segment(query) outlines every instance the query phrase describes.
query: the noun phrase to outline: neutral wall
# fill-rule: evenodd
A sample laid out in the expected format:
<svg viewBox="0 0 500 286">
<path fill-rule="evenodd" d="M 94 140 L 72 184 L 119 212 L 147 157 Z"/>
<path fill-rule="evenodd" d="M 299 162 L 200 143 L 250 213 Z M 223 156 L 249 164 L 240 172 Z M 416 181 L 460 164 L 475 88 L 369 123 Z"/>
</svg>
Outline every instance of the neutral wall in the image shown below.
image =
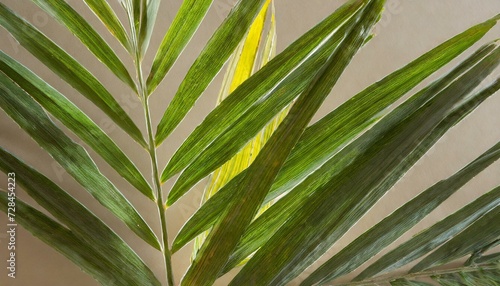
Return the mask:
<svg viewBox="0 0 500 286">
<path fill-rule="evenodd" d="M 319 113 L 326 113 L 360 90 L 454 35 L 473 25 L 500 13 L 500 1 L 496 0 L 413 0 L 388 0 L 386 11 L 377 29 L 377 36 L 358 54 L 344 74 Z M 331 255 L 399 205 L 433 183 L 450 175 L 500 140 L 500 96 L 489 99 L 470 116 L 444 136 L 404 178 L 354 228 L 331 249 L 327 255 Z M 89 286 L 98 284 L 58 253 L 32 236 L 22 228 L 18 228 L 18 271 L 16 280 L 7 279 L 5 274 L 6 244 L 6 216 L 1 212 L 0 219 L 0 268 L 0 285 L 19 286 L 37 285 L 42 286 Z M 84 203 L 125 238 L 161 278 L 163 269 L 161 257 L 156 251 L 143 243 L 107 211 L 92 199 L 71 177 L 66 174 L 21 130 L 0 110 L 0 144 L 40 170 Z M 27 0 L 0 0 L 31 21 L 91 70 L 111 90 L 140 126 L 144 126 L 142 111 L 136 98 L 71 35 Z M 13 40 L 0 28 L 0 48 L 29 66 L 93 117 L 119 144 L 145 172 L 149 172 L 149 164 L 145 154 L 122 132 L 107 122 L 103 114 L 70 87 L 55 76 Z M 287 0 L 276 0 L 278 31 L 278 51 L 282 50 L 295 39 L 342 4 L 345 0 Z M 225 15 L 233 0 L 216 0 L 197 34 L 153 98 L 153 120 L 157 122 L 191 63 Z M 458 192 L 447 202 L 403 237 L 407 238 L 481 194 L 500 184 L 500 162 L 497 162 Z M 160 165 L 163 166 L 182 141 L 212 108 L 222 79 L 220 74 L 187 118 L 160 149 Z M 135 191 L 90 150 L 90 152 L 104 174 L 108 175 L 142 213 L 158 233 L 157 213 L 153 204 Z M 193 192 L 168 210 L 169 230 L 172 238 L 197 206 L 205 183 L 199 183 Z M 153 54 L 151 50 L 157 48 L 181 1 L 164 0 L 145 66 L 148 71 Z M 190 244 L 173 256 L 177 282 L 189 264 Z M 101 31 L 102 27 L 96 17 L 84 6 L 83 1 L 71 0 L 70 3 Z M 475 48 L 500 36 L 500 27 L 495 27 Z M 127 63 L 131 61 L 107 33 L 106 38 Z M 6 176 L 0 174 L 0 187 L 6 185 Z M 19 197 L 29 202 L 34 202 L 19 190 Z M 223 279 L 216 285 L 225 285 L 228 281 Z M 118 1 L 110 1 L 117 9 Z"/>
</svg>

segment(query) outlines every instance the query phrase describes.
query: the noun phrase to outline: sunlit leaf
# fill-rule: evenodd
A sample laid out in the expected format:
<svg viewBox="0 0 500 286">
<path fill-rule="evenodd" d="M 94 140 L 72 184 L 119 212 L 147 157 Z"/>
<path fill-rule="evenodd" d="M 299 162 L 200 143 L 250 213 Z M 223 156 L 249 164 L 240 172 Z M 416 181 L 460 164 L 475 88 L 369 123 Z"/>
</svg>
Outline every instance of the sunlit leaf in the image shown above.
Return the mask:
<svg viewBox="0 0 500 286">
<path fill-rule="evenodd" d="M 214 0 L 185 0 L 182 4 L 178 11 L 176 16 L 163 39 L 154 59 L 152 67 L 147 80 L 148 94 L 152 93 L 160 83 L 173 65 L 199 26 L 209 8 L 213 1 Z"/>
<path fill-rule="evenodd" d="M 110 33 L 114 35 L 125 48 L 129 51 L 131 50 L 131 46 L 129 40 L 129 38 L 122 24 L 112 9 L 107 1 L 103 0 L 83 0 L 88 6 L 102 22 L 106 26 Z"/>
<path fill-rule="evenodd" d="M 353 103 L 350 108 L 345 108 L 343 112 L 333 111 L 331 115 L 326 117 L 305 131 L 302 138 L 291 153 L 288 160 L 281 170 L 265 202 L 291 189 L 304 179 L 297 180 L 294 175 L 300 174 L 305 178 L 316 172 L 320 176 L 327 176 L 333 169 L 328 162 L 339 150 L 344 145 L 372 122 L 368 111 L 364 109 L 363 112 L 355 112 L 357 105 Z M 477 35 L 469 30 L 432 50 L 407 66 L 383 79 L 380 83 L 367 89 L 355 97 L 364 102 L 363 98 L 367 97 L 367 102 L 363 105 L 369 108 L 373 114 L 382 110 L 393 101 L 384 103 L 377 107 L 375 103 L 381 98 L 389 97 L 385 90 L 391 91 L 394 87 L 394 93 L 389 93 L 394 100 L 407 92 L 413 85 L 403 85 L 409 80 L 414 80 L 416 76 L 424 74 L 423 70 L 428 69 L 435 64 L 438 59 L 444 59 L 436 65 L 436 69 L 460 54 L 463 50 L 471 45 L 483 35 L 484 31 Z M 173 251 L 177 250 L 197 235 L 211 226 L 227 206 L 227 202 L 233 195 L 231 188 L 224 188 L 199 209 L 180 231 L 173 244 Z M 490 51 L 494 49 L 495 44 L 490 44 L 477 51 L 471 59 L 466 61 L 440 83 L 440 87 L 435 87 L 436 92 L 451 82 L 459 75 L 475 64 Z M 318 162 L 312 160 L 307 165 L 307 161 L 299 160 L 289 161 L 292 157 L 302 158 L 294 155 L 302 149 L 304 160 L 324 151 L 323 156 L 318 157 Z M 315 177 L 311 177 L 307 184 L 312 189 L 323 181 Z M 346 132 L 344 136 L 339 135 L 337 128 L 333 129 L 327 128 L 328 122 Z M 401 85 L 394 86 L 394 82 L 402 81 Z M 265 221 L 270 224 L 273 220 L 269 217 Z M 459 46 L 463 48 L 456 50 L 451 48 Z M 315 142 L 313 138 L 324 138 Z M 300 200 L 293 200 L 289 203 L 296 203 Z M 332 159 L 331 162 L 340 161 L 337 159 Z M 326 127 L 321 129 L 314 126 Z M 283 213 L 282 209 L 276 213 Z M 264 237 L 264 235 L 257 235 L 257 237 Z M 329 144 L 320 144 L 325 141 Z M 353 100 L 346 103 L 353 102 L 358 102 Z M 263 230 L 269 230 L 265 226 Z M 288 203 L 283 206 L 287 208 Z M 342 105 L 339 110 L 343 109 Z"/>
<path fill-rule="evenodd" d="M 295 277 L 327 251 L 335 241 L 341 237 L 389 190 L 438 138 L 428 134 L 436 128 L 457 103 L 467 96 L 500 62 L 500 47 L 460 78 L 438 94 L 418 110 L 410 109 L 405 113 L 409 116 L 396 124 L 376 125 L 375 143 L 364 150 L 359 150 L 360 154 L 351 165 L 344 169 L 301 202 L 300 211 L 290 215 L 287 220 L 279 229 L 255 254 L 232 281 L 232 285 L 237 285 L 244 281 L 266 281 L 273 284 L 283 284 Z M 409 115 L 409 110 L 414 110 L 413 114 Z M 431 136 L 431 142 L 425 142 Z M 390 132 L 383 132 L 388 127 Z"/>
<path fill-rule="evenodd" d="M 191 265 L 183 279 L 183 283 L 187 285 L 197 285 L 201 283 L 210 283 L 216 279 L 249 223 L 257 212 L 281 166 L 311 119 L 319 108 L 346 67 L 363 43 L 370 32 L 372 26 L 377 20 L 382 9 L 383 1 L 374 1 L 367 6 L 365 10 L 357 16 L 359 22 L 349 33 L 344 40 L 331 56 L 291 108 L 289 113 L 256 158 L 239 187 L 245 190 L 241 197 L 232 201 L 229 210 L 223 214 L 219 223 L 214 226 L 198 255 Z M 259 276 L 259 283 L 265 284 L 272 283 L 266 276 Z M 242 278 L 245 283 L 251 283 L 258 280 Z M 234 279 L 231 283 L 239 285 Z"/>
<path fill-rule="evenodd" d="M 238 86 L 254 72 L 254 66 L 257 66 L 257 57 L 263 31 L 268 8 L 270 0 L 264 6 L 252 25 L 246 37 L 242 42 L 233 55 L 229 64 L 217 102 L 219 104 Z M 202 203 L 206 202 L 210 198 L 223 186 L 236 175 L 245 169 L 252 163 L 256 156 L 271 134 L 276 128 L 279 122 L 273 123 L 273 122 L 251 141 L 237 154 L 229 161 L 214 172 L 210 181 L 205 190 Z M 272 57 L 273 49 L 275 52 L 275 27 L 274 14 L 273 12 L 271 26 L 262 56 L 263 60 L 260 69 Z M 193 252 L 193 258 L 195 257 L 205 238 L 208 233 L 204 233 L 198 237 L 195 241 Z"/>
</svg>

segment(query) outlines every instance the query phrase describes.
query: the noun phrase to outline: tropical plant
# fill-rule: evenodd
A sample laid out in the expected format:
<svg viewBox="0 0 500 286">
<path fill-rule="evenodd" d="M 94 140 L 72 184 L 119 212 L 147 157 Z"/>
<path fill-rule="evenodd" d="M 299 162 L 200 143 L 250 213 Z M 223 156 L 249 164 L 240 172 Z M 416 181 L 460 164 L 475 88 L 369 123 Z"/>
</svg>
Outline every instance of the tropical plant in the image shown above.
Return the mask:
<svg viewBox="0 0 500 286">
<path fill-rule="evenodd" d="M 229 285 L 284 285 L 290 283 L 335 245 L 448 130 L 500 89 L 500 78 L 484 83 L 500 63 L 499 42 L 488 42 L 432 83 L 422 82 L 479 41 L 500 20 L 500 15 L 468 29 L 436 47 L 357 94 L 312 125 L 311 120 L 357 52 L 365 46 L 369 49 L 372 28 L 381 17 L 384 0 L 350 0 L 276 56 L 276 31 L 272 0 L 244 0 L 237 2 L 192 65 L 160 120 L 154 123 L 149 100 L 169 72 L 196 31 L 213 1 L 207 0 L 184 0 L 157 51 L 149 72 L 143 65 L 159 10 L 160 0 L 120 0 L 126 16 L 121 17 L 105 0 L 83 0 L 132 59 L 129 65 L 103 38 L 75 9 L 64 0 L 31 0 L 78 38 L 142 103 L 146 129 L 142 130 L 97 77 L 29 22 L 0 2 L 0 24 L 30 53 L 92 103 L 130 137 L 151 163 L 151 182 L 124 150 L 81 108 L 13 57 L 0 51 L 0 107 L 82 187 L 148 245 L 162 253 L 164 274 L 158 273 L 98 216 L 56 183 L 2 147 L 0 151 L 0 169 L 38 204 L 34 206 L 15 196 L 13 183 L 0 193 L 1 209 L 35 236 L 67 257 L 103 285 L 176 285 L 171 256 L 195 239 L 192 262 L 181 280 L 180 285 L 211 285 L 221 276 L 239 267 Z M 432 285 L 497 285 L 500 280 L 500 254 L 491 252 L 500 241 L 500 185 L 418 234 L 402 242 L 360 272 L 349 285 Z M 306 275 L 300 285 L 325 284 L 352 272 L 389 246 L 500 157 L 500 141 L 453 175 L 434 184 L 392 212 Z M 164 169 L 159 164 L 158 151 L 227 62 L 227 70 L 216 106 L 175 152 Z M 166 211 L 208 175 L 209 180 L 201 205 L 169 244 Z M 102 173 L 92 158 L 100 158 L 146 198 L 159 215 L 159 233 L 125 197 L 108 176 Z M 436 270 L 432 268 L 469 256 L 463 266 Z M 393 271 L 421 258 L 406 275 Z M 175 175 L 179 175 L 170 191 L 165 186 Z M 123 27 L 122 17 L 128 20 L 128 28 Z"/>
</svg>

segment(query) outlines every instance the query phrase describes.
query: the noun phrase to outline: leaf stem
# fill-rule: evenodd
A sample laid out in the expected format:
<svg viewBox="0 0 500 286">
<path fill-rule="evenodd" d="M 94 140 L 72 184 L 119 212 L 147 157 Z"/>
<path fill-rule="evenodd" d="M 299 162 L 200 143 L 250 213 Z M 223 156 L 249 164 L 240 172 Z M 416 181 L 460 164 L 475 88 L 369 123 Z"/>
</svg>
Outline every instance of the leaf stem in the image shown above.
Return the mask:
<svg viewBox="0 0 500 286">
<path fill-rule="evenodd" d="M 153 187 L 156 194 L 156 200 L 162 232 L 162 252 L 164 259 L 166 271 L 167 286 L 174 286 L 174 277 L 172 268 L 171 255 L 168 239 L 168 232 L 164 206 L 163 203 L 163 196 L 158 168 L 156 148 L 154 138 L 149 104 L 149 100 L 147 94 L 147 88 L 144 83 L 144 79 L 141 64 L 141 60 L 139 48 L 135 43 L 135 63 L 137 74 L 139 95 L 142 101 L 144 110 L 147 129 L 148 141 L 148 151 L 150 158 L 152 169 Z"/>
<path fill-rule="evenodd" d="M 148 133 L 149 141 L 148 139 L 149 148 L 149 152 L 151 160 L 154 185 L 154 188 L 156 191 L 157 198 L 156 199 L 161 225 L 162 231 L 163 246 L 162 250 L 165 262 L 166 271 L 167 277 L 167 285 L 174 285 L 174 280 L 171 259 L 171 253 L 169 247 L 167 226 L 164 206 L 163 205 L 163 199 L 160 179 L 157 165 L 157 161 L 156 150 L 152 133 L 151 119 L 149 110 L 148 99 L 144 97 L 144 108 L 145 110 Z"/>
</svg>

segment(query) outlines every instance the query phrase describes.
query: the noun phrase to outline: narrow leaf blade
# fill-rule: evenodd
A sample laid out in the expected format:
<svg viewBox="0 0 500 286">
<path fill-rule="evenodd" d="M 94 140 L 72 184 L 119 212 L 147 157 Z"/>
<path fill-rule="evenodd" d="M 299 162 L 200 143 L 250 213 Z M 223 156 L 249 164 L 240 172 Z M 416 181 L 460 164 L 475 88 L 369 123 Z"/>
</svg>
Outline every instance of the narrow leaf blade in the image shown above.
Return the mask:
<svg viewBox="0 0 500 286">
<path fill-rule="evenodd" d="M 55 0 L 31 0 L 36 4 L 71 31 L 85 46 L 121 80 L 134 90 L 136 89 L 135 84 L 128 71 L 116 54 L 105 41 L 80 14 L 73 9 L 70 5 L 63 1 Z"/>
<path fill-rule="evenodd" d="M 77 144 L 64 134 L 50 119 L 42 108 L 24 91 L 6 76 L 0 76 L 0 107 L 45 150 L 78 182 L 105 207 L 121 220 L 140 237 L 155 248 L 160 249 L 159 243 L 153 231 L 130 203 L 99 170 L 84 148 Z"/>
<path fill-rule="evenodd" d="M 146 196 L 153 200 L 154 196 L 152 189 L 138 169 L 123 152 L 94 122 L 63 95 L 49 85 L 25 67 L 16 61 L 0 51 L 0 70 L 5 74 L 1 74 L 2 78 L 6 75 L 35 99 L 45 109 L 72 131 L 95 151 L 104 158 L 107 163 L 111 166 L 123 177 Z"/>
<path fill-rule="evenodd" d="M 200 55 L 190 69 L 181 84 L 176 94 L 167 108 L 157 128 L 157 132 L 155 138 L 155 142 L 157 146 L 170 134 L 190 110 L 196 101 L 216 75 L 244 36 L 256 16 L 266 0 L 250 0 L 246 1 L 239 1 L 231 11 L 224 21 L 211 38 Z"/>
<path fill-rule="evenodd" d="M 395 240 L 412 227 L 449 197 L 471 179 L 499 158 L 500 158 L 500 143 L 498 143 L 472 162 L 449 178 L 441 181 L 437 183 L 398 209 L 379 223 L 357 238 L 347 246 L 321 266 L 304 280 L 300 285 L 313 285 L 316 283 L 325 283 L 350 272 L 361 265 Z"/>
<path fill-rule="evenodd" d="M 214 0 L 188 0 L 183 2 L 176 15 L 165 36 L 162 41 L 154 59 L 152 67 L 147 80 L 148 94 L 152 93 L 160 83 L 173 65 L 199 26 L 209 8 Z"/>
<path fill-rule="evenodd" d="M 161 1 L 159 0 L 151 0 L 142 2 L 147 2 L 146 6 L 143 12 L 141 24 L 141 29 L 139 39 L 139 45 L 141 49 L 141 55 L 145 54 L 148 48 L 155 24 L 159 9 Z"/>
<path fill-rule="evenodd" d="M 143 285 L 144 281 L 149 281 L 149 285 L 160 285 L 159 281 L 128 246 L 125 250 L 127 255 L 122 257 L 121 253 L 114 253 L 112 257 L 105 248 L 110 248 L 118 241 L 124 245 L 123 241 L 116 237 L 116 240 L 107 240 L 110 244 L 96 246 L 96 245 L 81 239 L 71 231 L 25 203 L 16 197 L 16 221 L 35 236 L 47 244 L 61 253 L 103 285 Z M 7 211 L 7 206 L 10 201 L 8 195 L 2 191 L 0 193 L 0 209 L 5 212 Z M 139 267 L 131 263 L 139 262 Z M 78 216 L 83 215 L 79 212 Z M 102 238 L 106 235 L 100 235 Z M 122 261 L 118 258 L 125 259 Z M 122 263 L 126 261 L 130 263 Z"/>
<path fill-rule="evenodd" d="M 216 279 L 246 228 L 258 210 L 281 166 L 311 119 L 329 93 L 345 68 L 361 46 L 368 35 L 371 28 L 378 18 L 383 6 L 383 1 L 375 1 L 373 5 L 367 5 L 366 16 L 359 19 L 359 25 L 353 28 L 345 40 L 331 56 L 326 64 L 317 74 L 314 79 L 292 107 L 288 115 L 269 140 L 250 167 L 240 187 L 244 190 L 243 196 L 232 202 L 230 208 L 222 217 L 219 223 L 215 225 L 202 248 L 186 274 L 183 281 L 186 285 L 197 285 L 201 283 L 211 282 Z M 248 283 L 257 282 L 261 284 L 272 284 L 272 280 L 260 275 L 259 280 L 253 279 L 239 280 Z M 233 280 L 233 285 L 239 283 Z"/>
<path fill-rule="evenodd" d="M 431 278 L 442 285 L 447 285 L 451 286 L 458 285 L 485 285 L 498 286 L 500 279 L 500 262 L 485 265 L 481 265 L 476 267 L 470 268 L 463 268 L 453 272 L 432 275 Z"/>
<path fill-rule="evenodd" d="M 98 107 L 106 113 L 111 119 L 134 139 L 143 146 L 146 144 L 139 129 L 113 97 L 95 77 L 78 62 L 49 39 L 28 22 L 18 16 L 4 5 L 0 2 L 0 24 L 5 28 L 19 41 L 21 45 L 82 94 L 94 103 Z"/>
<path fill-rule="evenodd" d="M 420 233 L 383 256 L 358 275 L 354 280 L 359 281 L 399 268 L 429 253 L 430 250 L 434 249 L 445 242 L 481 217 L 495 208 L 500 204 L 500 185 L 453 214 L 449 216 Z"/>
<path fill-rule="evenodd" d="M 130 43 L 129 38 L 125 29 L 120 21 L 112 9 L 107 1 L 101 0 L 83 0 L 108 29 L 112 35 L 114 35 L 127 51 L 131 52 L 131 47 Z"/>
<path fill-rule="evenodd" d="M 410 270 L 410 272 L 419 272 L 432 267 L 441 265 L 469 254 L 486 246 L 492 241 L 498 239 L 500 236 L 500 227 L 497 226 L 500 219 L 500 206 L 498 206 L 486 214 L 464 230 L 441 246 L 433 252 L 427 256 Z"/>
<path fill-rule="evenodd" d="M 427 283 L 418 281 L 403 279 L 396 279 L 398 280 L 390 281 L 390 285 L 393 286 L 434 286 L 431 284 Z"/>
</svg>

